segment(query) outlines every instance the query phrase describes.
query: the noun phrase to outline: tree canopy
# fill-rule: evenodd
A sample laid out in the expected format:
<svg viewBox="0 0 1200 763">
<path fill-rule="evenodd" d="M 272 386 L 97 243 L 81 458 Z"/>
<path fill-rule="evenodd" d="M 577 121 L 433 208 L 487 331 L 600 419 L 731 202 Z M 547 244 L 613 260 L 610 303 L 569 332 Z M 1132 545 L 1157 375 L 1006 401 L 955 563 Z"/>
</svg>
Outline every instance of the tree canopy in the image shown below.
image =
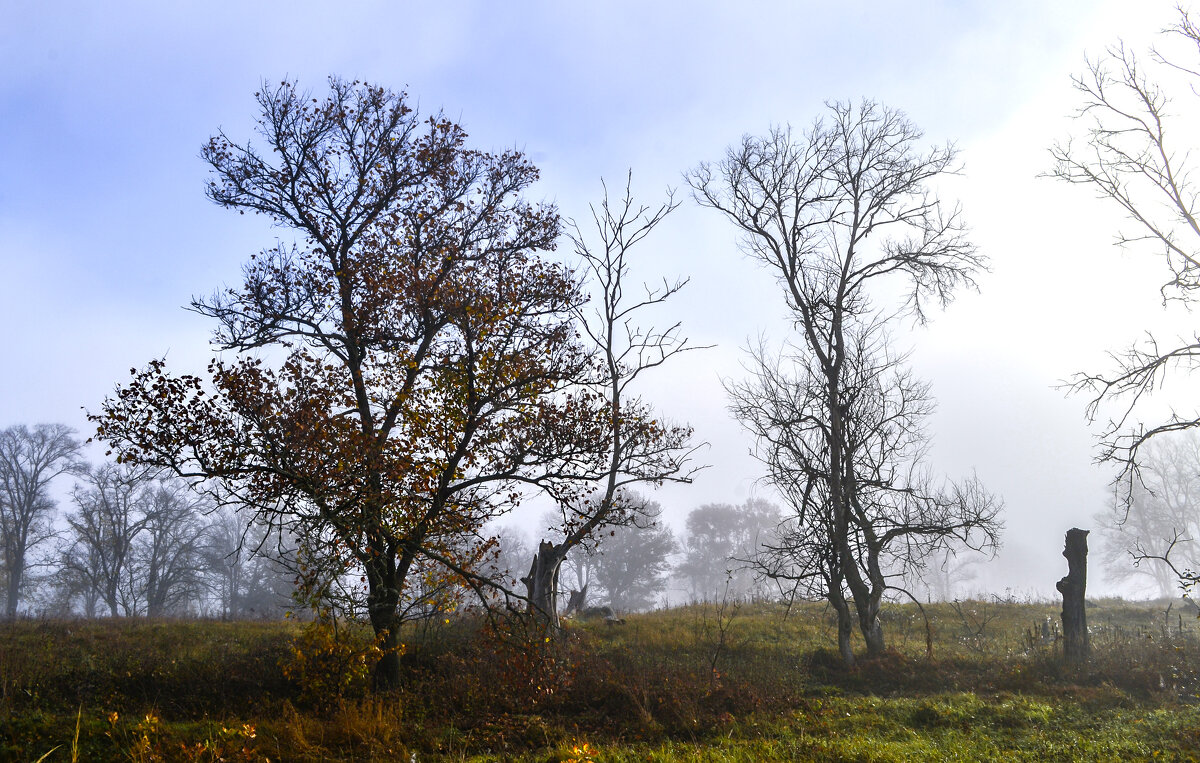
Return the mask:
<svg viewBox="0 0 1200 763">
<path fill-rule="evenodd" d="M 201 153 L 212 169 L 207 195 L 223 207 L 257 213 L 297 236 L 250 257 L 240 286 L 192 301 L 192 308 L 216 322 L 212 343 L 223 354 L 210 363 L 207 377 L 171 374 L 162 360 L 150 361 L 92 417 L 119 459 L 169 468 L 185 477 L 203 480 L 218 501 L 251 506 L 261 521 L 284 527 L 305 543 L 309 587 L 319 589 L 333 578 L 355 573 L 362 583 L 356 589 L 385 650 L 376 678 L 390 686 L 399 676 L 395 651 L 400 605 L 411 570 L 430 568 L 477 586 L 488 582 L 474 570 L 489 548 L 480 528 L 534 487 L 569 502 L 602 467 L 597 447 L 605 427 L 601 406 L 581 383 L 593 363 L 572 322 L 584 296 L 572 270 L 549 257 L 561 229 L 554 206 L 528 203 L 522 196 L 539 174 L 520 152 L 487 153 L 467 148 L 465 130 L 439 114 L 422 120 L 404 93 L 332 78 L 325 98 L 312 98 L 288 81 L 259 91 L 257 131 L 265 149 L 217 133 Z"/>
</svg>

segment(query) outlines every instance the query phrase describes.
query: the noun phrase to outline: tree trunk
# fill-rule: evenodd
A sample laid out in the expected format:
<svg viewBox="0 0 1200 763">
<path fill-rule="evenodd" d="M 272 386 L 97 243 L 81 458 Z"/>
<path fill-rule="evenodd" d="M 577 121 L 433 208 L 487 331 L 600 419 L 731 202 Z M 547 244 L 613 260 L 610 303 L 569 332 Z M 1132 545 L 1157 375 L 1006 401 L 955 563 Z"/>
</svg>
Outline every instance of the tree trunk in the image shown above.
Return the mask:
<svg viewBox="0 0 1200 763">
<path fill-rule="evenodd" d="M 385 691 L 398 688 L 401 682 L 401 666 L 400 633 L 399 624 L 397 621 L 392 627 L 385 629 L 379 645 L 383 653 L 374 670 L 373 679 L 374 688 L 378 691 Z M 381 635 L 376 630 L 376 636 Z"/>
<path fill-rule="evenodd" d="M 1087 536 L 1089 531 L 1073 528 L 1066 533 L 1063 555 L 1068 560 L 1068 575 L 1060 580 L 1056 586 L 1063 597 L 1062 617 L 1064 644 L 1064 656 L 1068 662 L 1081 663 L 1088 659 L 1090 648 L 1086 622 L 1085 597 L 1087 570 Z"/>
<path fill-rule="evenodd" d="M 567 607 L 564 612 L 565 616 L 574 612 L 580 615 L 587 607 L 587 595 L 589 584 L 584 584 L 580 590 L 571 590 Z"/>
<path fill-rule="evenodd" d="M 559 627 L 558 604 L 557 600 L 559 572 L 567 552 L 564 544 L 556 545 L 548 541 L 542 540 L 539 545 L 538 551 L 533 560 L 528 576 L 521 579 L 526 587 L 529 604 L 529 613 L 533 616 L 543 619 L 551 630 Z"/>
<path fill-rule="evenodd" d="M 23 574 L 24 562 L 23 555 L 15 555 L 12 565 L 6 570 L 7 574 L 5 617 L 10 620 L 15 618 L 19 601 L 20 583 Z"/>
<path fill-rule="evenodd" d="M 19 576 L 15 574 L 11 574 L 8 582 L 6 596 L 5 617 L 10 620 L 15 618 L 17 609 L 19 592 Z"/>
<path fill-rule="evenodd" d="M 884 638 L 882 626 L 878 618 L 880 607 L 880 593 L 883 585 L 882 581 L 866 580 L 857 568 L 858 559 L 845 536 L 839 544 L 840 564 L 857 613 L 859 628 L 867 648 L 868 656 L 875 657 L 881 655 L 884 650 Z"/>
<path fill-rule="evenodd" d="M 240 587 L 240 561 L 236 565 L 229 567 L 228 584 L 227 609 L 228 615 L 227 619 L 232 620 L 237 619 L 240 614 L 239 587 Z"/>
<path fill-rule="evenodd" d="M 868 618 L 860 618 L 860 624 L 869 657 L 876 657 L 882 655 L 885 650 L 885 641 L 883 629 L 876 610 L 868 610 Z"/>
<path fill-rule="evenodd" d="M 855 658 L 852 645 L 853 621 L 848 603 L 840 590 L 831 591 L 829 599 L 834 608 L 837 615 L 838 632 L 837 636 L 839 652 L 843 663 L 847 668 L 855 665 Z"/>
<path fill-rule="evenodd" d="M 381 554 L 373 563 L 366 565 L 369 589 L 367 601 L 368 613 L 374 634 L 379 641 L 384 654 L 374 668 L 373 687 L 380 692 L 399 688 L 401 681 L 401 667 L 399 650 L 400 620 L 398 614 L 400 595 L 399 575 L 393 567 L 394 561 L 386 558 L 387 554 Z"/>
<path fill-rule="evenodd" d="M 885 643 L 884 630 L 879 616 L 881 611 L 882 593 L 886 586 L 886 582 L 880 574 L 873 570 L 871 583 L 872 589 L 867 598 L 866 608 L 860 614 L 860 624 L 869 657 L 879 657 L 885 652 Z"/>
<path fill-rule="evenodd" d="M 161 616 L 164 608 L 164 592 L 160 591 L 159 576 L 158 571 L 152 566 L 147 576 L 146 593 L 146 613 L 147 617 L 153 619 Z"/>
</svg>

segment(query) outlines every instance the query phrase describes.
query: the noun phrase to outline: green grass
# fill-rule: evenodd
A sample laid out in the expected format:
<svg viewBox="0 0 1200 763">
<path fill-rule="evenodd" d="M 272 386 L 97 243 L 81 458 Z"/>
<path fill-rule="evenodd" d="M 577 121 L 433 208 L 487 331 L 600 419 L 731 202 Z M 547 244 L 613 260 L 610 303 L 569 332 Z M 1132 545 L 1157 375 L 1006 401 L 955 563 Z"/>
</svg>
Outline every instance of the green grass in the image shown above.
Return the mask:
<svg viewBox="0 0 1200 763">
<path fill-rule="evenodd" d="M 46 761 L 70 760 L 78 721 L 77 760 L 407 760 L 414 752 L 420 761 L 594 761 L 1190 760 L 1200 759 L 1200 622 L 1163 613 L 1166 606 L 1102 600 L 1088 610 L 1095 655 L 1085 667 L 1064 665 L 1056 642 L 1041 643 L 1035 627 L 1058 610 L 1053 605 L 994 601 L 927 605 L 933 636 L 931 659 L 926 651 L 926 626 L 915 605 L 893 606 L 886 619 L 889 653 L 846 670 L 833 649 L 833 623 L 821 606 L 746 605 L 736 609 L 701 605 L 630 617 L 626 626 L 569 625 L 564 639 L 549 643 L 509 633 L 499 638 L 484 624 L 462 617 L 405 632 L 404 687 L 386 696 L 370 696 L 361 680 L 331 681 L 341 696 L 313 695 L 311 679 L 285 678 L 283 667 L 301 627 L 288 623 L 150 622 L 145 621 L 19 622 L 0 625 L 0 760 L 33 760 L 53 749 Z"/>
</svg>

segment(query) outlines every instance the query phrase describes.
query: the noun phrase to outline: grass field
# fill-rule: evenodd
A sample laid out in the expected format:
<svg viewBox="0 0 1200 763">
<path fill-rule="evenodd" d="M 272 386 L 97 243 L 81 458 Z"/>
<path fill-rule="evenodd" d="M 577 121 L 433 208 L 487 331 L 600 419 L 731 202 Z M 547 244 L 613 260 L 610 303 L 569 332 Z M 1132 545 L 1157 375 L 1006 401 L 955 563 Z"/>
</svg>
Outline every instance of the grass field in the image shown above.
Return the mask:
<svg viewBox="0 0 1200 763">
<path fill-rule="evenodd" d="M 392 695 L 371 696 L 360 656 L 292 623 L 22 621 L 0 625 L 0 760 L 60 761 L 153 760 L 653 761 L 1200 760 L 1200 621 L 1165 605 L 1105 600 L 1088 608 L 1094 657 L 1086 667 L 1064 666 L 1053 631 L 1044 640 L 1040 625 L 1058 614 L 1054 605 L 995 601 L 926 605 L 931 631 L 914 605 L 892 606 L 886 617 L 890 653 L 845 670 L 833 649 L 833 624 L 821 605 L 696 605 L 627 618 L 627 625 L 569 624 L 565 638 L 547 643 L 464 618 L 422 624 L 405 633 L 405 687 Z M 365 646 L 366 633 L 340 634 Z"/>
</svg>

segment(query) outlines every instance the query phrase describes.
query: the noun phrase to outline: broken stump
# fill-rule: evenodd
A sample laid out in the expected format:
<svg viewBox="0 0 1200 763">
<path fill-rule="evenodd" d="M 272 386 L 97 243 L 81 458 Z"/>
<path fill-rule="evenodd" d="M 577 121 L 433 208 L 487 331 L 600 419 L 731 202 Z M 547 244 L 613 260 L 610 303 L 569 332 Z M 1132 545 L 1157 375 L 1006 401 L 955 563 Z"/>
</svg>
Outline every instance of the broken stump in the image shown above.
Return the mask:
<svg viewBox="0 0 1200 763">
<path fill-rule="evenodd" d="M 1088 550 L 1087 539 L 1089 531 L 1073 528 L 1066 533 L 1063 555 L 1068 561 L 1068 575 L 1057 582 L 1056 587 L 1063 597 L 1063 608 L 1062 613 L 1064 656 L 1068 662 L 1081 663 L 1087 660 L 1090 649 L 1086 620 L 1085 601 Z"/>
</svg>

